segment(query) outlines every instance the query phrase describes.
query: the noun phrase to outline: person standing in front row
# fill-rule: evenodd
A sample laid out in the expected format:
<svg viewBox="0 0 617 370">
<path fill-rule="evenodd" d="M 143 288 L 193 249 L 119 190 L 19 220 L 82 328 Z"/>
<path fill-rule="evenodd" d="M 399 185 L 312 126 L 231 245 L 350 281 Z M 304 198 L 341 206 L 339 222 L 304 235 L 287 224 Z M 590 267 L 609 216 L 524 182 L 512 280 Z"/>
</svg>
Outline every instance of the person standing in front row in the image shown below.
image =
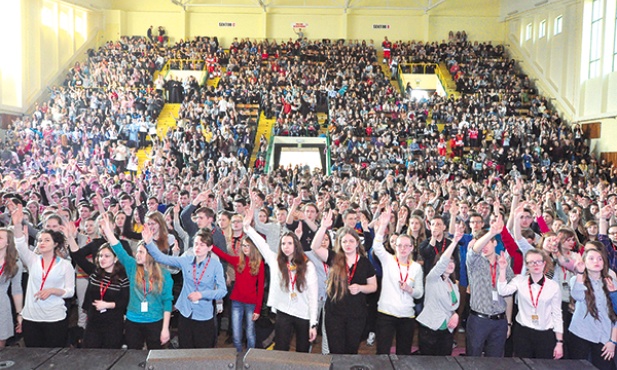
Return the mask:
<svg viewBox="0 0 617 370">
<path fill-rule="evenodd" d="M 548 255 L 541 250 L 531 249 L 525 255 L 525 263 L 528 274 L 518 275 L 506 284 L 506 273 L 508 262 L 503 251 L 498 260 L 500 272 L 498 284 L 498 291 L 501 296 L 508 296 L 518 292 L 518 312 L 513 330 L 514 353 L 516 357 L 530 358 L 559 359 L 563 357 L 563 326 L 561 306 L 561 291 L 558 283 L 545 277 L 547 266 Z"/>
<path fill-rule="evenodd" d="M 163 344 L 169 341 L 170 335 L 169 326 L 171 315 L 173 297 L 172 292 L 173 281 L 169 272 L 156 263 L 141 241 L 137 248 L 135 258 L 129 256 L 113 233 L 112 225 L 108 215 L 104 213 L 101 217 L 100 224 L 103 232 L 118 260 L 125 268 L 130 284 L 129 304 L 127 308 L 125 328 L 125 338 L 128 348 L 142 350 L 145 342 L 148 349 L 161 349 Z"/>
<path fill-rule="evenodd" d="M 289 351 L 291 340 L 295 331 L 297 352 L 309 352 L 310 342 L 316 339 L 318 320 L 318 282 L 315 267 L 304 254 L 301 242 L 293 232 L 285 232 L 281 236 L 278 254 L 273 252 L 264 239 L 250 226 L 254 215 L 254 208 L 246 211 L 244 221 L 244 229 L 247 235 L 253 242 L 270 268 L 270 277 L 268 301 L 268 306 L 276 310 L 275 335 L 275 350 Z"/>
<path fill-rule="evenodd" d="M 325 307 L 325 323 L 329 349 L 331 354 L 357 354 L 362 335 L 368 314 L 366 295 L 375 292 L 377 288 L 377 282 L 374 268 L 365 255 L 357 231 L 348 227 L 342 227 L 337 233 L 335 247 L 336 252 L 320 248 L 315 248 L 314 252 L 321 260 L 329 265 L 329 277 L 326 288 L 327 296 Z M 332 226 L 332 210 L 324 218 L 323 223 L 318 232 L 322 237 L 328 227 Z"/>
<path fill-rule="evenodd" d="M 178 340 L 181 348 L 213 348 L 215 344 L 215 329 L 213 309 L 213 301 L 222 298 L 227 294 L 227 290 L 222 266 L 218 258 L 212 256 L 213 238 L 210 229 L 200 229 L 195 235 L 193 246 L 194 256 L 187 255 L 178 257 L 167 255 L 160 251 L 154 241 L 154 232 L 147 223 L 142 232 L 143 239 L 149 252 L 156 262 L 172 267 L 182 269 L 183 282 L 182 289 L 176 303 L 177 308 L 181 315 L 178 325 Z"/>
<path fill-rule="evenodd" d="M 42 230 L 37 237 L 37 247 L 39 254 L 29 250 L 27 242 L 27 235 L 24 235 L 22 222 L 24 218 L 22 205 L 9 201 L 7 206 L 11 214 L 14 231 L 15 243 L 20 259 L 29 272 L 29 276 L 24 308 L 18 315 L 22 315 L 23 319 L 22 327 L 24 340 L 26 347 L 65 347 L 68 333 L 68 321 L 67 310 L 64 299 L 73 297 L 75 289 L 75 277 L 74 270 L 70 262 L 57 255 L 64 248 L 66 239 L 62 233 L 47 229 Z"/>
<path fill-rule="evenodd" d="M 570 280 L 571 296 L 575 302 L 575 309 L 569 329 L 571 335 L 568 336 L 568 347 L 570 359 L 586 359 L 591 358 L 591 363 L 599 369 L 615 369 L 614 356 L 617 343 L 617 316 L 611 306 L 611 301 L 609 297 L 609 287 L 617 284 L 615 280 L 609 275 L 608 260 L 604 251 L 599 251 L 593 244 L 588 244 L 581 260 L 576 262 L 575 267 L 577 275 Z"/>
<path fill-rule="evenodd" d="M 379 225 L 373 245 L 373 251 L 381 263 L 383 269 L 382 288 L 378 304 L 378 313 L 376 326 L 377 354 L 389 354 L 394 337 L 396 337 L 396 355 L 410 355 L 416 322 L 415 317 L 414 300 L 422 297 L 424 293 L 422 266 L 413 260 L 412 255 L 414 248 L 410 236 L 404 234 L 397 236 L 395 244 L 395 255 L 388 253 L 383 245 L 391 215 L 391 209 L 387 208 L 379 217 Z"/>
<path fill-rule="evenodd" d="M 480 356 L 484 353 L 486 357 L 504 357 L 505 343 L 509 335 L 511 323 L 511 297 L 508 297 L 509 302 L 503 297 L 498 294 L 497 285 L 501 273 L 497 265 L 497 257 L 495 251 L 497 243 L 495 236 L 501 233 L 504 225 L 500 214 L 488 232 L 481 231 L 478 235 L 479 239 L 471 241 L 467 256 L 467 263 L 469 282 L 471 291 L 470 302 L 470 315 L 467 322 L 466 334 L 467 356 Z M 508 266 L 506 270 L 506 282 L 510 281 L 514 276 L 512 269 Z"/>
</svg>

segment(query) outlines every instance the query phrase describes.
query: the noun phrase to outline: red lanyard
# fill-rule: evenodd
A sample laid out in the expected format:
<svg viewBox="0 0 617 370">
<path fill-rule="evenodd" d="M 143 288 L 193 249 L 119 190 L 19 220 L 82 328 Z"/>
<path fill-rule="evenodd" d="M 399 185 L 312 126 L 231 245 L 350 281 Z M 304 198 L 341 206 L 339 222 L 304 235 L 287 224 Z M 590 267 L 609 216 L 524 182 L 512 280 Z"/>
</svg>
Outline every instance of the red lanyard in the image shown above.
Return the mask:
<svg viewBox="0 0 617 370">
<path fill-rule="evenodd" d="M 240 235 L 242 236 L 236 237 L 232 237 L 233 246 L 233 250 L 236 256 L 238 256 L 241 248 L 238 247 L 239 242 L 241 247 L 241 242 L 244 236 L 244 234 Z"/>
<path fill-rule="evenodd" d="M 3 273 L 6 265 L 6 263 L 5 261 L 0 269 L 0 275 L 1 277 Z"/>
<path fill-rule="evenodd" d="M 490 264 L 491 277 L 492 281 L 492 286 L 495 287 L 496 285 L 497 266 L 497 262 L 493 263 L 495 264 Z"/>
<path fill-rule="evenodd" d="M 47 279 L 51 269 L 53 267 L 56 257 L 54 257 L 51 262 L 49 266 L 45 272 L 44 260 L 45 259 L 41 258 L 42 269 L 43 271 L 42 279 L 41 283 L 40 290 L 43 290 L 44 285 Z"/>
<path fill-rule="evenodd" d="M 152 282 L 148 279 L 147 281 L 144 275 L 143 280 L 143 284 L 144 300 L 146 300 L 147 296 L 147 294 L 151 292 L 152 290 Z M 148 281 L 150 283 L 150 287 L 148 289 L 147 286 Z"/>
<path fill-rule="evenodd" d="M 196 291 L 198 291 L 199 286 L 203 278 L 205 272 L 210 262 L 211 258 L 212 257 L 208 257 L 208 259 L 200 275 L 199 280 L 196 279 L 196 261 L 193 265 L 193 279 L 195 286 Z"/>
<path fill-rule="evenodd" d="M 326 277 L 328 276 L 329 268 L 330 267 L 326 264 L 328 263 L 322 262 L 324 270 Z"/>
<path fill-rule="evenodd" d="M 100 289 L 100 299 L 103 300 L 104 300 L 104 297 L 111 283 L 111 276 L 109 282 L 105 285 L 104 286 L 101 282 Z"/>
<path fill-rule="evenodd" d="M 567 282 L 567 270 L 562 266 L 560 266 L 562 270 L 563 274 L 563 281 L 566 282 Z"/>
<path fill-rule="evenodd" d="M 530 279 L 528 282 L 529 290 L 531 301 L 531 303 L 534 309 L 536 309 L 538 305 L 540 295 L 543 289 L 544 284 L 541 285 L 540 289 L 534 303 L 534 299 L 531 286 L 532 284 Z"/>
<path fill-rule="evenodd" d="M 291 272 L 296 270 L 296 267 L 291 265 L 289 262 L 287 262 L 288 274 L 291 285 L 291 291 L 294 292 L 297 278 L 297 274 L 291 274 L 293 273 Z"/>
<path fill-rule="evenodd" d="M 443 253 L 445 249 L 446 245 L 446 240 L 445 235 L 442 242 L 442 245 L 441 252 L 438 250 L 436 246 L 433 246 L 434 250 L 436 255 L 439 255 L 439 253 Z"/>
<path fill-rule="evenodd" d="M 403 277 L 401 269 L 401 266 L 399 262 L 398 257 L 395 257 L 398 267 L 399 271 L 400 281 L 402 282 L 406 282 L 408 278 L 409 274 L 410 263 L 407 264 L 406 274 L 404 278 Z"/>
<path fill-rule="evenodd" d="M 355 274 L 358 263 L 359 258 L 359 254 L 356 251 L 356 257 L 351 274 L 348 277 L 348 285 L 350 285 L 353 278 Z"/>
</svg>

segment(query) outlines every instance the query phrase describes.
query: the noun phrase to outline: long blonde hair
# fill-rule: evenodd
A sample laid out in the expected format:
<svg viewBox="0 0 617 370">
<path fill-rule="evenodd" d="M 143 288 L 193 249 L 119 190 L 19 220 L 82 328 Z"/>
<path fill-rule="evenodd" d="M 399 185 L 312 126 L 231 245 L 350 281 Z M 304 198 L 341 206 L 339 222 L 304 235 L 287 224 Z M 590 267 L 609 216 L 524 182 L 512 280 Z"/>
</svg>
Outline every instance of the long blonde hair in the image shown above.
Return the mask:
<svg viewBox="0 0 617 370">
<path fill-rule="evenodd" d="M 144 248 L 146 251 L 146 260 L 145 265 L 147 266 L 148 274 L 148 286 L 152 287 L 152 291 L 159 294 L 162 290 L 163 282 L 163 275 L 161 266 L 156 262 L 154 260 L 147 250 L 143 241 L 138 244 L 137 248 Z M 146 275 L 144 265 L 137 264 L 135 275 L 135 280 L 138 288 L 142 290 L 142 292 L 144 288 L 145 278 Z"/>
<path fill-rule="evenodd" d="M 247 243 L 250 247 L 250 251 L 248 257 L 248 264 L 250 268 L 250 275 L 257 276 L 261 267 L 263 259 L 252 240 L 248 237 L 245 236 L 242 240 L 242 243 Z M 242 273 L 247 265 L 245 256 L 243 252 L 239 250 L 239 263 L 237 267 L 237 272 Z"/>
<path fill-rule="evenodd" d="M 164 253 L 168 255 L 170 248 L 169 241 L 168 237 L 169 233 L 167 225 L 164 217 L 161 213 L 157 211 L 152 211 L 154 212 L 150 212 L 146 215 L 146 219 L 150 219 L 155 222 L 159 225 L 158 236 L 155 242 L 159 250 Z"/>
</svg>

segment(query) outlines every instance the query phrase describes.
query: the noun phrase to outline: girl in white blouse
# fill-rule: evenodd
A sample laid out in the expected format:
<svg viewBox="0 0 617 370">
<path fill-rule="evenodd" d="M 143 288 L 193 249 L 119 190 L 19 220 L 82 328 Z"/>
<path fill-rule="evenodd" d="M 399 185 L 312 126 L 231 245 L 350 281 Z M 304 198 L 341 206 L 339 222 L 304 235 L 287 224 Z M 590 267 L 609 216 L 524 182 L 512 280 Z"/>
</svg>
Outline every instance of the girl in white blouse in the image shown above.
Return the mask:
<svg viewBox="0 0 617 370">
<path fill-rule="evenodd" d="M 22 228 L 22 222 L 24 218 L 22 205 L 8 202 L 8 208 L 11 213 L 14 229 L 15 243 L 20 259 L 29 272 L 29 276 L 24 307 L 21 313 L 23 318 L 22 329 L 25 345 L 29 347 L 64 347 L 67 339 L 68 325 L 67 311 L 64 299 L 74 296 L 75 282 L 74 270 L 70 262 L 58 256 L 58 252 L 64 248 L 66 238 L 62 233 L 46 229 L 38 233 L 37 240 L 38 255 L 28 248 L 27 239 Z"/>
<path fill-rule="evenodd" d="M 528 275 L 517 275 L 507 284 L 505 274 L 508 264 L 504 252 L 500 255 L 498 262 L 500 273 L 497 288 L 499 295 L 508 296 L 518 291 L 518 312 L 512 334 L 514 347 L 514 352 L 517 357 L 531 358 L 560 359 L 563 355 L 563 327 L 561 305 L 561 290 L 558 283 L 546 277 L 548 256 L 544 251 L 532 249 L 525 254 L 525 261 Z"/>
<path fill-rule="evenodd" d="M 265 240 L 250 226 L 255 211 L 252 207 L 246 211 L 243 223 L 245 232 L 254 243 L 266 262 L 270 267 L 270 279 L 268 300 L 267 304 L 277 312 L 275 327 L 275 350 L 289 351 L 291 341 L 294 331 L 296 335 L 296 352 L 309 352 L 310 342 L 315 340 L 317 335 L 318 313 L 318 282 L 315 267 L 304 254 L 302 246 L 296 235 L 292 232 L 282 233 L 278 253 L 273 252 Z"/>
</svg>

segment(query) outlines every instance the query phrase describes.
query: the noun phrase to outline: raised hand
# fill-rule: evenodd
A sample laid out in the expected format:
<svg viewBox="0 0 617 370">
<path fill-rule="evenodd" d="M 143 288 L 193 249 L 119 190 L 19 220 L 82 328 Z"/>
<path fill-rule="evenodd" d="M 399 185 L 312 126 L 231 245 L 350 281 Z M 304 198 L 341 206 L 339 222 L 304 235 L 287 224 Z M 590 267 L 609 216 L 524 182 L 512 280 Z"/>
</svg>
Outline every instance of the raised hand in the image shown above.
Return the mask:
<svg viewBox="0 0 617 370">
<path fill-rule="evenodd" d="M 298 226 L 294 231 L 299 240 L 302 237 L 303 233 L 303 226 L 302 228 L 303 223 L 299 221 Z"/>
<path fill-rule="evenodd" d="M 501 233 L 503 229 L 504 225 L 503 219 L 502 219 L 501 215 L 497 217 L 497 220 L 496 220 L 491 224 L 490 229 L 490 233 L 494 235 L 497 235 Z"/>
<path fill-rule="evenodd" d="M 379 225 L 378 234 L 383 235 L 385 234 L 386 229 L 389 224 L 391 217 L 391 207 L 389 206 L 388 205 L 380 215 L 379 218 Z"/>
<path fill-rule="evenodd" d="M 501 270 L 506 270 L 508 265 L 507 258 L 506 260 L 505 252 L 502 251 L 498 258 L 497 262 Z"/>
<path fill-rule="evenodd" d="M 326 227 L 324 228 L 328 229 L 332 226 L 333 222 L 333 211 L 331 210 L 329 210 L 324 216 L 322 219 L 321 226 Z"/>
<path fill-rule="evenodd" d="M 243 226 L 245 230 L 249 228 L 250 227 L 253 220 L 254 215 L 254 211 L 253 207 L 249 207 L 249 208 L 245 210 L 243 221 Z"/>
</svg>

